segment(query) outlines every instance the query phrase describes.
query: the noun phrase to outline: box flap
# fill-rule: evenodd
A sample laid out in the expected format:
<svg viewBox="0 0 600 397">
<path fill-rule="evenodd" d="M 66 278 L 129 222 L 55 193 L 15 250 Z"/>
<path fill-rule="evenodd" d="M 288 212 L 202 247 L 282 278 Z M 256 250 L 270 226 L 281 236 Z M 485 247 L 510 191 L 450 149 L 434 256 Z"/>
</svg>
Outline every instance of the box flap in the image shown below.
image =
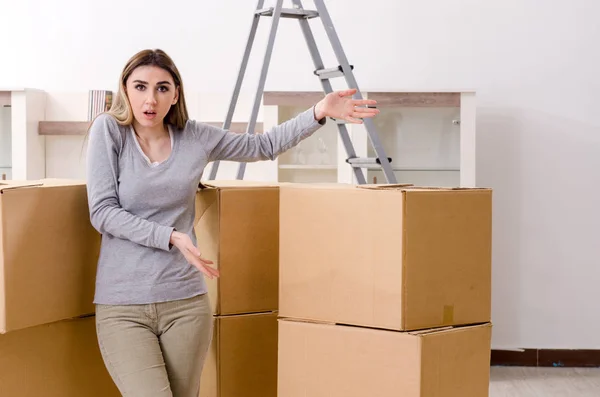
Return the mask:
<svg viewBox="0 0 600 397">
<path fill-rule="evenodd" d="M 415 330 L 407 332 L 411 335 L 419 336 L 423 336 L 429 334 L 433 334 L 445 332 L 449 330 L 456 328 L 451 326 L 448 326 L 444 327 L 434 328 Z"/>
<path fill-rule="evenodd" d="M 199 188 L 202 189 L 210 188 L 221 189 L 241 188 L 254 187 L 277 187 L 280 185 L 276 182 L 251 181 L 245 180 L 212 180 L 201 182 Z"/>
<path fill-rule="evenodd" d="M 344 324 L 339 324 L 334 322 L 322 320 L 314 320 L 307 318 L 282 317 L 278 317 L 278 321 L 286 322 L 287 321 L 295 323 L 304 323 L 320 325 L 329 325 L 346 326 L 350 327 L 354 325 Z"/>
<path fill-rule="evenodd" d="M 13 189 L 28 187 L 45 187 L 68 186 L 79 186 L 87 184 L 84 180 L 69 179 L 51 178 L 43 178 L 45 179 L 33 180 L 14 180 L 4 181 L 0 182 L 0 193 L 6 190 Z"/>
<path fill-rule="evenodd" d="M 65 186 L 76 186 L 85 185 L 87 181 L 83 180 L 71 179 L 48 178 L 47 178 L 45 178 L 38 181 L 42 183 L 44 187 Z"/>
<path fill-rule="evenodd" d="M 397 184 L 373 184 L 357 185 L 357 187 L 362 189 L 383 190 L 390 190 L 413 191 L 446 191 L 469 190 L 490 190 L 490 188 L 482 187 L 471 187 L 449 186 L 418 186 L 411 184 L 404 184 L 401 183 Z"/>
<path fill-rule="evenodd" d="M 466 331 L 472 328 L 482 328 L 492 327 L 491 323 L 483 323 L 479 324 L 474 324 L 454 326 L 450 326 L 433 328 L 417 330 L 407 332 L 408 334 L 418 336 L 423 336 L 434 335 L 453 332 L 461 332 Z"/>
<path fill-rule="evenodd" d="M 0 182 L 0 193 L 1 193 L 7 190 L 14 189 L 29 187 L 41 186 L 44 184 L 39 181 L 18 181 L 14 180 L 16 181 L 6 181 Z"/>
<path fill-rule="evenodd" d="M 278 310 L 266 310 L 268 311 L 254 312 L 248 312 L 237 314 L 215 315 L 215 319 L 219 319 L 238 318 L 242 319 L 245 318 L 251 319 L 255 317 L 273 316 L 277 316 L 278 314 Z"/>
<path fill-rule="evenodd" d="M 471 187 L 449 186 L 448 187 L 442 186 L 411 186 L 404 189 L 407 191 L 461 191 L 465 190 L 472 191 L 486 191 L 492 189 L 485 187 Z"/>
<path fill-rule="evenodd" d="M 408 183 L 404 184 L 401 183 L 397 184 L 371 184 L 357 185 L 357 187 L 362 189 L 383 190 L 402 190 L 407 187 L 413 186 L 414 185 Z"/>
</svg>

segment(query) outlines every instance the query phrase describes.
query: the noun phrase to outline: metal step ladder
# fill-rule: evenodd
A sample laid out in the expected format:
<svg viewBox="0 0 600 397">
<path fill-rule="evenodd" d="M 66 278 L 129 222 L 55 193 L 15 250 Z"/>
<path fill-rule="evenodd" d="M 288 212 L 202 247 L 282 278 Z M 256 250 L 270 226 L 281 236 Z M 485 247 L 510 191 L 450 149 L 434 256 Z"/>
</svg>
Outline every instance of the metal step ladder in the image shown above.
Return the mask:
<svg viewBox="0 0 600 397">
<path fill-rule="evenodd" d="M 323 0 L 314 0 L 317 10 L 305 10 L 300 0 L 292 0 L 293 8 L 282 8 L 283 0 L 276 0 L 275 7 L 263 8 L 265 0 L 258 0 L 245 50 L 223 128 L 228 130 L 231 124 L 259 22 L 262 17 L 272 17 L 272 22 L 256 95 L 246 133 L 254 133 L 259 109 L 264 91 L 264 87 L 271 58 L 278 25 L 281 18 L 290 18 L 298 20 L 309 49 L 315 68 L 314 74 L 319 78 L 325 94 L 333 92 L 330 79 L 338 77 L 344 77 L 349 88 L 357 90 L 354 99 L 363 99 L 353 73 L 353 68 L 346 57 L 330 16 Z M 396 178 L 391 166 L 391 159 L 386 156 L 372 119 L 367 118 L 362 120 L 368 134 L 369 139 L 377 157 L 371 158 L 361 158 L 357 156 L 346 126 L 343 120 L 335 120 L 339 132 L 348 157 L 346 161 L 353 169 L 357 184 L 366 184 L 366 180 L 361 168 L 371 168 L 375 166 L 380 166 L 388 183 L 397 183 Z M 330 68 L 325 68 L 308 20 L 313 18 L 321 18 L 323 24 L 340 66 Z M 210 180 L 215 180 L 220 163 L 216 160 L 213 164 L 209 177 Z M 237 179 L 243 179 L 247 163 L 240 163 L 238 168 Z"/>
</svg>

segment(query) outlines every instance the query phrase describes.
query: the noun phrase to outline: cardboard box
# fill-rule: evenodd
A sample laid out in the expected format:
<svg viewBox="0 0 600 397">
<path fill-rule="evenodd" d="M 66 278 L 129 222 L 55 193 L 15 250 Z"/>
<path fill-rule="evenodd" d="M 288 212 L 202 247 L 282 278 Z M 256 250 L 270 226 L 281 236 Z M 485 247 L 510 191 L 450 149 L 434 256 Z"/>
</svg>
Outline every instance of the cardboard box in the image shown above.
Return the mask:
<svg viewBox="0 0 600 397">
<path fill-rule="evenodd" d="M 0 397 L 26 397 L 33 396 L 56 397 L 116 397 L 121 396 L 105 368 L 97 343 L 95 327 L 95 317 L 91 317 L 46 324 L 0 335 Z"/>
<path fill-rule="evenodd" d="M 361 397 L 365 396 L 390 397 L 488 397 L 490 362 L 491 324 L 455 328 L 451 327 L 411 332 L 403 332 L 348 326 L 279 320 L 278 395 L 288 397 Z"/>
<path fill-rule="evenodd" d="M 213 339 L 202 374 L 200 397 L 277 397 L 277 347 L 278 343 L 277 320 L 277 313 L 252 314 L 216 317 Z"/>
<path fill-rule="evenodd" d="M 86 187 L 83 182 L 46 179 L 47 180 L 18 182 L 4 181 L 0 182 L 0 334 L 24 328 L 94 313 L 93 299 L 97 262 L 100 248 L 101 236 L 90 224 Z"/>
<path fill-rule="evenodd" d="M 280 186 L 280 317 L 286 317 L 399 330 L 423 329 L 441 326 L 489 322 L 491 318 L 491 252 L 492 192 L 488 189 L 438 189 L 380 185 L 372 186 L 328 186 L 291 184 Z"/>
<path fill-rule="evenodd" d="M 240 181 L 211 181 L 211 185 L 197 193 L 195 231 L 200 252 L 214 263 L 221 273 L 219 279 L 207 280 L 214 315 L 243 314 L 247 313 L 273 311 L 278 310 L 279 212 L 279 186 Z"/>
</svg>

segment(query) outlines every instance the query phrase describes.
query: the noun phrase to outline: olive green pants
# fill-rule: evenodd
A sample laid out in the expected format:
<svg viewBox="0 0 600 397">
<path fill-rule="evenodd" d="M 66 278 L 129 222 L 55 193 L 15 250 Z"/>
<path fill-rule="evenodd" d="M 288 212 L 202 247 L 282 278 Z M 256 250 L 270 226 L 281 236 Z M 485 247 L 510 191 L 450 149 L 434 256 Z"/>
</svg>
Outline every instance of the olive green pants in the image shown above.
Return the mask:
<svg viewBox="0 0 600 397">
<path fill-rule="evenodd" d="M 100 350 L 107 369 L 123 397 L 197 397 L 199 392 L 201 372 L 212 337 L 213 320 L 208 295 L 204 294 L 185 300 L 144 305 L 128 305 L 124 306 L 96 305 L 96 322 L 97 334 Z"/>
</svg>

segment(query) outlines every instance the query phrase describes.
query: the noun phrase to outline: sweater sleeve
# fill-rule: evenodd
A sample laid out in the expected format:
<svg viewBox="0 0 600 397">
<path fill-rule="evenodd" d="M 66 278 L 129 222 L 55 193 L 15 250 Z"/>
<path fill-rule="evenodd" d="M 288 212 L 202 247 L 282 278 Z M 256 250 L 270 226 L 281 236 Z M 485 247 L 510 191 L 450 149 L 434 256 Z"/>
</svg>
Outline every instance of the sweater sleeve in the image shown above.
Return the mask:
<svg viewBox="0 0 600 397">
<path fill-rule="evenodd" d="M 126 239 L 141 245 L 168 251 L 171 247 L 169 242 L 171 234 L 174 228 L 144 219 L 125 210 L 120 206 L 118 194 L 118 186 L 119 174 L 118 159 L 122 144 L 122 139 L 117 123 L 108 115 L 101 115 L 94 121 L 89 133 L 89 140 L 87 152 L 87 189 L 90 218 L 93 227 L 102 234 L 109 234 L 117 238 Z"/>
<path fill-rule="evenodd" d="M 277 156 L 293 147 L 316 131 L 325 124 L 326 119 L 315 120 L 314 109 L 310 108 L 297 116 L 279 125 L 264 133 L 236 133 L 210 126 L 206 144 L 208 155 L 208 161 L 215 161 L 224 160 L 246 162 L 265 160 L 274 160 Z"/>
</svg>

